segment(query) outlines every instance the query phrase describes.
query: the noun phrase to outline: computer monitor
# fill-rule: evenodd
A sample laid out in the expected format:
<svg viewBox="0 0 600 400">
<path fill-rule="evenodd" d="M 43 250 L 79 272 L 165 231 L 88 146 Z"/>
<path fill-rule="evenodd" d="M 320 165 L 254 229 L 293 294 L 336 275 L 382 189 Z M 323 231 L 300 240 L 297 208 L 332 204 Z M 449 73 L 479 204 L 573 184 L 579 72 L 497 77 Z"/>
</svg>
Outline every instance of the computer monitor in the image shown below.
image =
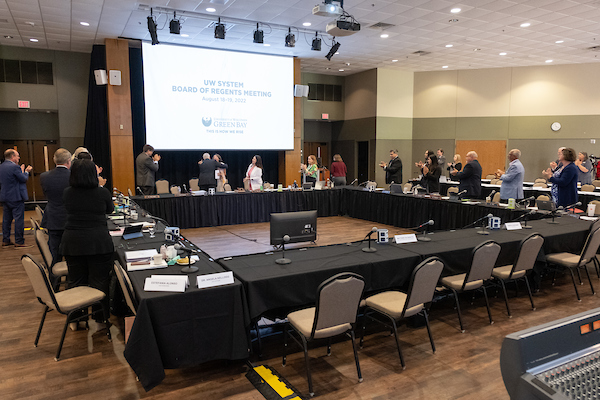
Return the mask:
<svg viewBox="0 0 600 400">
<path fill-rule="evenodd" d="M 281 245 L 283 242 L 283 237 L 287 234 L 290 238 L 289 243 L 294 243 L 312 241 L 316 241 L 317 227 L 317 210 L 304 211 L 281 213 L 272 213 L 270 216 L 270 241 L 271 245 Z"/>
</svg>

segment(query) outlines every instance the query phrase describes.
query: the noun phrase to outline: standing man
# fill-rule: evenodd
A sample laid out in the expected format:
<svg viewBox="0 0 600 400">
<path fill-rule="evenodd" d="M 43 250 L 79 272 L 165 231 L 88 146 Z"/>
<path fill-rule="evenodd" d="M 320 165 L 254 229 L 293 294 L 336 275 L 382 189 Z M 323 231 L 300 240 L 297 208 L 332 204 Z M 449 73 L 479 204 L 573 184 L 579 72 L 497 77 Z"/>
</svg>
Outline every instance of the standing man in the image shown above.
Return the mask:
<svg viewBox="0 0 600 400">
<path fill-rule="evenodd" d="M 379 166 L 385 170 L 386 174 L 386 184 L 391 184 L 393 183 L 398 184 L 402 184 L 402 162 L 398 156 L 398 151 L 394 149 L 395 150 L 390 150 L 390 159 L 389 163 L 380 162 Z"/>
<path fill-rule="evenodd" d="M 474 151 L 467 152 L 466 159 L 467 163 L 461 173 L 454 169 L 450 172 L 454 177 L 460 181 L 459 188 L 459 193 L 466 189 L 466 195 L 472 198 L 479 198 L 481 195 L 481 181 L 482 169 L 477 159 L 479 155 Z"/>
<path fill-rule="evenodd" d="M 505 201 L 511 198 L 518 200 L 522 200 L 524 197 L 523 187 L 524 171 L 524 167 L 520 161 L 521 151 L 518 149 L 512 149 L 508 154 L 509 166 L 506 172 L 499 169 L 497 170 L 496 175 L 502 182 L 500 192 L 500 196 L 501 200 Z"/>
<path fill-rule="evenodd" d="M 436 153 L 437 155 L 438 163 L 441 167 L 442 169 L 442 173 L 446 168 L 446 160 L 443 149 L 442 148 L 438 148 Z M 446 173 L 442 174 L 445 175 L 445 174 Z"/>
<path fill-rule="evenodd" d="M 217 188 L 217 182 L 215 174 L 215 170 L 222 168 L 227 169 L 228 165 L 224 163 L 215 160 L 211 158 L 209 153 L 204 153 L 202 160 L 198 162 L 199 166 L 199 170 L 198 183 L 200 189 L 203 190 L 208 191 L 209 188 Z"/>
<path fill-rule="evenodd" d="M 155 175 L 159 168 L 158 162 L 162 158 L 157 154 L 152 155 L 155 149 L 151 145 L 147 144 L 143 146 L 143 151 L 136 159 L 136 166 L 137 170 L 136 177 L 136 184 L 146 196 L 155 193 Z"/>
<path fill-rule="evenodd" d="M 67 214 L 63 201 L 63 192 L 65 188 L 70 186 L 69 181 L 70 176 L 71 154 L 69 151 L 63 148 L 59 148 L 54 154 L 53 158 L 56 168 L 50 171 L 45 172 L 40 175 L 40 182 L 45 196 L 48 202 L 44 214 L 41 226 L 47 229 L 48 233 L 48 243 L 50 251 L 52 255 L 52 266 L 61 260 L 63 256 L 59 254 L 59 248 L 66 222 Z"/>
<path fill-rule="evenodd" d="M 5 161 L 0 165 L 0 200 L 3 206 L 3 222 L 2 226 L 3 238 L 2 246 L 32 247 L 24 244 L 24 203 L 28 198 L 26 183 L 29 177 L 29 173 L 32 169 L 31 165 L 26 166 L 24 165 L 19 166 L 20 155 L 15 149 L 7 149 L 4 153 L 4 157 Z M 14 218 L 15 224 L 15 243 L 10 242 L 11 225 Z"/>
</svg>

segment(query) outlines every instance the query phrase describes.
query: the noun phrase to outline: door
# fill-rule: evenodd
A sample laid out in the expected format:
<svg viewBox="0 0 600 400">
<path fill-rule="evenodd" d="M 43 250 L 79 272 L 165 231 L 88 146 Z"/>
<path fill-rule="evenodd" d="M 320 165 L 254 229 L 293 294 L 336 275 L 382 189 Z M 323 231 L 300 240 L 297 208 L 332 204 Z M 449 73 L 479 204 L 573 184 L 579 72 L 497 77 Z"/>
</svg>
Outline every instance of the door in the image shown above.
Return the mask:
<svg viewBox="0 0 600 400">
<path fill-rule="evenodd" d="M 461 154 L 463 167 L 466 162 L 466 154 L 470 151 L 475 151 L 478 155 L 478 160 L 482 168 L 482 178 L 485 178 L 489 174 L 494 174 L 497 169 L 505 170 L 507 161 L 506 156 L 506 140 L 456 140 L 456 154 Z"/>
<path fill-rule="evenodd" d="M 369 141 L 357 141 L 358 149 L 358 155 L 357 159 L 358 167 L 358 180 L 359 184 L 363 183 L 369 180 Z"/>
</svg>

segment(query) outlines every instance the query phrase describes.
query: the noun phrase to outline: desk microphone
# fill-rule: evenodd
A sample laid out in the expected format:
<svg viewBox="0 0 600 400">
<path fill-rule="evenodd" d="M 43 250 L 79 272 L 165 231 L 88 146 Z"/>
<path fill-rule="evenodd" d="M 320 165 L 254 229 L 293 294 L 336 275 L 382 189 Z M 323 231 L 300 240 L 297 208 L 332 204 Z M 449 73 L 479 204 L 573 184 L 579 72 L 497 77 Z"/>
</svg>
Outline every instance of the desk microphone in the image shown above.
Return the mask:
<svg viewBox="0 0 600 400">
<path fill-rule="evenodd" d="M 467 193 L 467 190 L 466 189 L 457 193 L 457 197 L 460 198 L 462 195 Z"/>
<path fill-rule="evenodd" d="M 494 189 L 487 197 L 490 199 L 489 203 L 491 203 L 493 199 L 493 196 L 498 192 Z"/>
<path fill-rule="evenodd" d="M 183 245 L 179 243 L 176 243 L 174 246 L 175 249 L 177 250 L 181 250 L 185 252 L 191 253 L 196 252 L 196 250 L 191 248 L 186 247 Z"/>
<path fill-rule="evenodd" d="M 547 223 L 554 224 L 558 224 L 559 222 L 554 220 L 557 213 L 562 211 L 564 209 L 563 206 L 559 206 L 556 210 L 551 211 L 550 216 L 551 214 L 552 220 L 550 221 L 551 220 L 547 220 Z"/>
<path fill-rule="evenodd" d="M 567 209 L 573 208 L 579 206 L 583 205 L 582 204 L 582 203 L 578 201 L 578 202 L 575 203 L 567 206 L 563 208 L 565 209 L 563 210 L 569 210 Z"/>
<path fill-rule="evenodd" d="M 187 253 L 187 257 L 188 261 L 187 266 L 181 269 L 181 272 L 186 273 L 190 273 L 197 272 L 199 267 L 191 266 L 191 253 L 195 251 L 194 250 L 186 247 L 178 243 L 174 244 L 174 248 L 178 250 L 182 250 Z"/>
<path fill-rule="evenodd" d="M 531 197 L 523 199 L 519 201 L 518 200 L 518 204 L 525 204 L 523 203 L 528 202 L 534 200 L 535 200 L 535 196 L 531 196 Z"/>
<path fill-rule="evenodd" d="M 487 225 L 484 220 L 484 222 L 481 230 L 477 231 L 477 234 L 484 235 L 489 235 L 489 231 L 486 230 Z M 489 218 L 493 218 L 493 213 L 492 215 L 491 213 L 486 216 L 481 219 L 483 219 L 487 218 L 489 222 Z"/>
<path fill-rule="evenodd" d="M 362 251 L 367 253 L 376 252 L 377 250 L 376 248 L 372 248 L 371 245 L 371 235 L 376 232 L 377 232 L 377 227 L 373 227 L 369 233 L 367 234 L 365 238 L 368 238 L 368 247 L 362 248 Z"/>
<path fill-rule="evenodd" d="M 283 236 L 282 241 L 283 239 L 282 248 L 282 258 L 277 259 L 274 261 L 278 264 L 282 265 L 289 264 L 293 261 L 289 260 L 291 259 L 285 258 L 285 243 L 288 243 L 290 240 L 290 236 L 286 234 L 286 235 Z"/>
<path fill-rule="evenodd" d="M 136 186 L 136 192 L 137 190 L 140 194 L 140 195 L 144 196 L 145 195 L 139 186 Z"/>
<path fill-rule="evenodd" d="M 417 240 L 420 241 L 431 241 L 431 238 L 430 238 L 426 236 L 427 232 L 427 226 L 433 226 L 434 224 L 434 220 L 430 220 L 420 225 L 417 229 L 420 229 L 421 227 L 425 227 L 422 232 L 423 232 L 423 235 L 418 237 Z"/>
<path fill-rule="evenodd" d="M 355 179 L 348 185 L 351 186 L 359 180 L 357 179 Z"/>
</svg>

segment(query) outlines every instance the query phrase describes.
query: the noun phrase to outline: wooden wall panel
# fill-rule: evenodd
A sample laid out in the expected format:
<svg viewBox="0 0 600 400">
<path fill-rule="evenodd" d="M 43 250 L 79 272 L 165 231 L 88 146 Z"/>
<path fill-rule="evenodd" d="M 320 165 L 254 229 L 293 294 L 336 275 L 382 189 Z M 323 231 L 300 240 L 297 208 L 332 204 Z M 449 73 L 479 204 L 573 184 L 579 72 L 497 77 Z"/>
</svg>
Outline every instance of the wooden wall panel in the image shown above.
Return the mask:
<svg viewBox="0 0 600 400">
<path fill-rule="evenodd" d="M 115 86 L 109 84 L 107 90 L 107 100 L 111 154 L 112 177 L 113 187 L 117 187 L 121 192 L 126 193 L 128 188 L 135 189 L 134 158 L 132 130 L 131 102 L 129 68 L 129 45 L 128 40 L 118 39 L 105 39 L 106 50 L 107 72 L 111 70 L 121 70 L 121 85 Z"/>
<path fill-rule="evenodd" d="M 300 181 L 301 146 L 302 127 L 304 122 L 302 108 L 303 98 L 294 98 L 294 149 L 292 150 L 280 152 L 279 173 L 279 182 L 286 186 L 293 184 L 294 180 Z M 294 84 L 301 84 L 301 64 L 300 59 L 296 58 L 294 60 Z"/>
<path fill-rule="evenodd" d="M 475 151 L 478 155 L 478 160 L 482 167 L 482 178 L 485 178 L 486 175 L 495 173 L 497 169 L 505 170 L 507 162 L 506 155 L 506 140 L 456 140 L 456 154 L 461 154 L 463 166 L 466 164 L 466 154 L 470 151 Z"/>
</svg>

